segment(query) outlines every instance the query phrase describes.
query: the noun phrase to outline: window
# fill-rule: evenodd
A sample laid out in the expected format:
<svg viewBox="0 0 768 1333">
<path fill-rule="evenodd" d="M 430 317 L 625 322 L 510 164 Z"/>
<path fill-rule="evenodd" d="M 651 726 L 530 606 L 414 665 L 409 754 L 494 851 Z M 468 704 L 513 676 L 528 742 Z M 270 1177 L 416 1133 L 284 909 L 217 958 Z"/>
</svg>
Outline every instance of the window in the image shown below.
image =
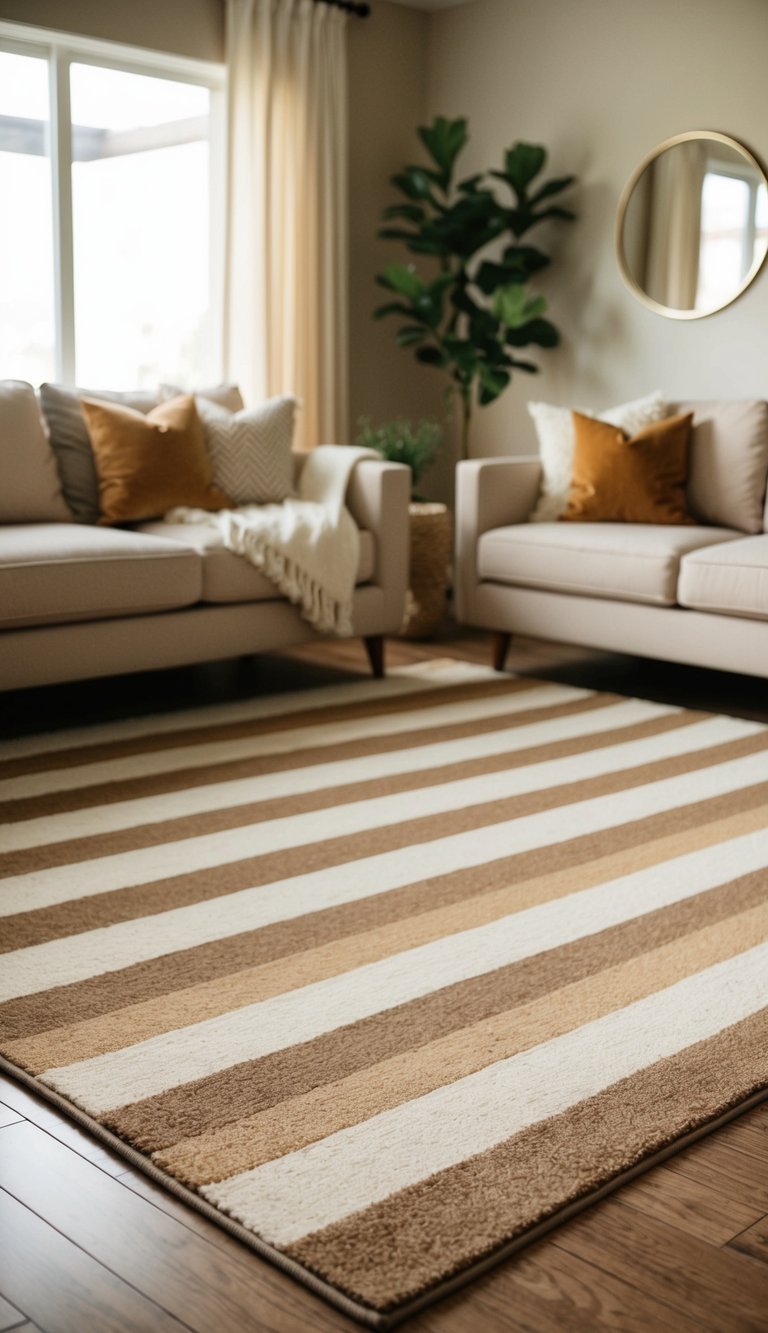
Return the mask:
<svg viewBox="0 0 768 1333">
<path fill-rule="evenodd" d="M 19 37 L 16 25 L 0 26 L 0 377 L 55 379 L 96 387 L 152 387 L 161 382 L 187 387 L 219 377 L 220 361 L 218 308 L 221 189 L 215 176 L 224 156 L 220 137 L 223 74 L 219 67 L 47 34 Z"/>
<path fill-rule="evenodd" d="M 755 262 L 765 254 L 768 237 L 768 192 L 755 173 L 747 168 L 740 170 L 730 163 L 726 166 L 710 162 L 704 177 L 701 199 L 701 237 L 699 261 L 699 277 L 696 306 L 703 309 L 714 308 L 729 300 L 740 287 Z"/>
</svg>

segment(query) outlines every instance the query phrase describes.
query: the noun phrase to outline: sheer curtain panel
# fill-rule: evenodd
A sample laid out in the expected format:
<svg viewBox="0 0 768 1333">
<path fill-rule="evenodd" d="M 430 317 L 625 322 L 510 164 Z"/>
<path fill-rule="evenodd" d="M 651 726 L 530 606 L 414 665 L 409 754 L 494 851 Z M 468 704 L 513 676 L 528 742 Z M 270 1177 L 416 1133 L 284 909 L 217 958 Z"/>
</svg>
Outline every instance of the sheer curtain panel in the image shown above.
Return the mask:
<svg viewBox="0 0 768 1333">
<path fill-rule="evenodd" d="M 278 393 L 294 392 L 302 403 L 296 442 L 302 447 L 347 440 L 347 87 L 345 14 L 332 6 L 310 0 L 227 0 L 228 120 L 229 138 L 224 320 L 224 350 L 227 375 L 239 383 L 249 404 Z"/>
</svg>

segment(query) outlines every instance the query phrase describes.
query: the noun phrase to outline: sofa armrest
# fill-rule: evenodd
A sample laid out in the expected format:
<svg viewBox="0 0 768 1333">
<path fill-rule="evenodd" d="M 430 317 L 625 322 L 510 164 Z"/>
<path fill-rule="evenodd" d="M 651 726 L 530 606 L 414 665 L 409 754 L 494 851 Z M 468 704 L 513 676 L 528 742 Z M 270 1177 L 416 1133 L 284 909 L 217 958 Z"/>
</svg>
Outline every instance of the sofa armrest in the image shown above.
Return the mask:
<svg viewBox="0 0 768 1333">
<path fill-rule="evenodd" d="M 410 469 L 401 464 L 364 458 L 357 465 L 352 475 L 347 494 L 347 506 L 359 528 L 371 532 L 375 539 L 375 568 L 372 582 L 384 592 L 384 610 L 385 632 L 394 632 L 402 626 L 408 584 L 410 549 L 409 507 L 411 482 Z"/>
<path fill-rule="evenodd" d="M 495 457 L 461 462 L 457 466 L 456 485 L 455 607 L 457 619 L 471 623 L 474 594 L 477 586 L 477 543 L 484 532 L 500 527 L 526 522 L 535 505 L 539 493 L 541 474 L 541 463 L 539 457 Z"/>
</svg>

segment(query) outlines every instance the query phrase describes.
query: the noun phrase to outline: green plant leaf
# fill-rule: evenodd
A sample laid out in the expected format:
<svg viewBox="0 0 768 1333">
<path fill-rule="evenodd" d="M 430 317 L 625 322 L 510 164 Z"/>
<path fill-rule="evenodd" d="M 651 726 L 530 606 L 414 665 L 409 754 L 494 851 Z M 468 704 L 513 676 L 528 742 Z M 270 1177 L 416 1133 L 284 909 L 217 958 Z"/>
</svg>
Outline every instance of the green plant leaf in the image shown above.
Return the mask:
<svg viewBox="0 0 768 1333">
<path fill-rule="evenodd" d="M 479 398 L 481 405 L 487 405 L 495 400 L 509 385 L 511 378 L 510 372 L 502 368 L 481 363 L 478 367 L 478 377 L 480 389 Z"/>
<path fill-rule="evenodd" d="M 391 183 L 410 199 L 415 200 L 429 200 L 434 202 L 432 195 L 432 180 L 430 174 L 423 167 L 413 166 L 407 166 L 403 172 L 399 173 L 391 178 Z"/>
<path fill-rule="evenodd" d="M 576 219 L 576 214 L 572 210 L 559 206 L 551 206 L 533 215 L 533 221 L 537 223 L 549 218 L 572 221 Z"/>
<path fill-rule="evenodd" d="M 416 223 L 422 222 L 426 216 L 425 210 L 420 204 L 393 204 L 383 210 L 382 217 L 384 220 L 400 218 Z"/>
<path fill-rule="evenodd" d="M 476 193 L 479 187 L 479 183 L 484 179 L 484 173 L 477 173 L 460 181 L 457 187 L 458 191 L 463 194 L 471 194 Z"/>
<path fill-rule="evenodd" d="M 377 280 L 382 286 L 401 294 L 414 302 L 425 292 L 425 284 L 411 265 L 397 264 L 393 263 L 387 266 L 383 274 L 379 276 Z"/>
<path fill-rule="evenodd" d="M 390 302 L 379 307 L 374 310 L 373 315 L 375 319 L 380 319 L 392 314 L 396 313 L 410 319 L 414 318 L 414 312 L 412 308 L 398 302 Z"/>
<path fill-rule="evenodd" d="M 529 203 L 532 208 L 536 206 L 539 202 L 560 192 L 572 185 L 577 178 L 572 175 L 558 178 L 553 178 L 541 186 L 529 199 Z"/>
<path fill-rule="evenodd" d="M 499 287 L 527 281 L 532 275 L 550 262 L 548 257 L 532 247 L 508 247 L 502 262 L 484 261 L 478 269 L 473 281 L 485 294 L 490 295 Z"/>
<path fill-rule="evenodd" d="M 438 348 L 431 345 L 425 345 L 417 349 L 415 354 L 417 359 L 424 364 L 435 366 L 444 367 L 447 363 L 445 357 Z"/>
<path fill-rule="evenodd" d="M 539 373 L 540 369 L 537 365 L 529 361 L 514 359 L 510 359 L 510 364 L 516 369 L 529 373 Z"/>
<path fill-rule="evenodd" d="M 405 347 L 412 346 L 423 341 L 428 335 L 424 327 L 416 325 L 407 325 L 402 327 L 396 332 L 395 339 L 398 346 Z"/>
<path fill-rule="evenodd" d="M 505 153 L 504 166 L 504 175 L 516 192 L 523 198 L 529 183 L 542 169 L 546 161 L 546 151 L 543 147 L 522 142 L 518 142 Z"/>
<path fill-rule="evenodd" d="M 493 309 L 499 320 L 509 329 L 515 329 L 541 315 L 548 306 L 544 297 L 531 297 L 522 284 L 511 284 L 496 290 L 493 300 Z"/>
<path fill-rule="evenodd" d="M 418 135 L 438 169 L 437 175 L 444 190 L 449 187 L 456 158 L 466 144 L 468 138 L 467 121 L 463 118 L 451 120 L 441 116 L 436 116 L 431 126 L 423 126 L 418 128 Z"/>
<path fill-rule="evenodd" d="M 507 330 L 505 340 L 508 346 L 525 346 L 533 344 L 546 348 L 553 348 L 559 345 L 560 339 L 558 331 L 550 321 L 542 318 L 535 318 L 516 328 Z"/>
<path fill-rule="evenodd" d="M 418 240 L 418 233 L 406 231 L 401 228 L 393 227 L 383 227 L 378 230 L 377 236 L 381 239 L 389 239 L 400 240 L 407 244 L 414 240 Z"/>
</svg>

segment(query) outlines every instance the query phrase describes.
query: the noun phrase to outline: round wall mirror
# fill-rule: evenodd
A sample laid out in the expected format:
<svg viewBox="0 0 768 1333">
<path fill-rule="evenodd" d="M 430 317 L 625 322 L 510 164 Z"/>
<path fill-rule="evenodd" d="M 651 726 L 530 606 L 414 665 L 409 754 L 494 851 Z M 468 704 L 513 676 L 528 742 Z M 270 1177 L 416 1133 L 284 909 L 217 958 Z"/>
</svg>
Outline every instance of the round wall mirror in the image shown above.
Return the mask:
<svg viewBox="0 0 768 1333">
<path fill-rule="evenodd" d="M 670 138 L 653 150 L 640 164 L 625 187 L 618 207 L 616 240 L 619 266 L 624 280 L 636 296 L 657 313 L 679 319 L 701 318 L 727 306 L 749 286 L 764 262 L 768 248 L 768 179 L 756 159 L 737 140 L 713 131 L 692 131 Z"/>
</svg>

